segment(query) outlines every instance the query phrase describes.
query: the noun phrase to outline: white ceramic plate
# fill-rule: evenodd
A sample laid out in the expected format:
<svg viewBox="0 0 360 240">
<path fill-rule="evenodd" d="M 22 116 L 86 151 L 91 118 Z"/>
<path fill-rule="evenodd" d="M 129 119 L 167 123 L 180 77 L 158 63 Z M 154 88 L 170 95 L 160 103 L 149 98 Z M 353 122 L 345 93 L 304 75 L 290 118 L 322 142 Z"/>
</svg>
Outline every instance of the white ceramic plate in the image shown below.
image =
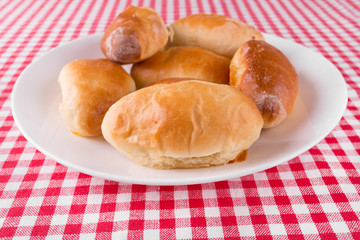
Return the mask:
<svg viewBox="0 0 360 240">
<path fill-rule="evenodd" d="M 87 174 L 111 180 L 130 183 L 153 185 L 175 185 L 211 182 L 223 180 L 246 175 L 267 169 L 296 157 L 313 146 L 325 137 L 336 125 L 341 118 L 347 103 L 347 88 L 344 80 L 337 68 L 320 54 L 293 42 L 274 36 L 264 34 L 267 41 L 275 46 L 285 54 L 296 68 L 299 78 L 299 93 L 293 111 L 282 124 L 274 128 L 262 131 L 260 138 L 249 150 L 247 161 L 217 167 L 193 169 L 158 170 L 140 166 L 128 159 L 108 144 L 102 137 L 90 138 L 84 138 L 73 135 L 62 120 L 58 111 L 61 95 L 57 79 L 60 70 L 66 63 L 79 58 L 96 58 L 103 57 L 99 45 L 101 34 L 96 34 L 86 37 L 77 39 L 53 49 L 35 60 L 22 72 L 15 84 L 12 95 L 12 108 L 15 121 L 24 136 L 42 152 L 59 163 Z"/>
</svg>

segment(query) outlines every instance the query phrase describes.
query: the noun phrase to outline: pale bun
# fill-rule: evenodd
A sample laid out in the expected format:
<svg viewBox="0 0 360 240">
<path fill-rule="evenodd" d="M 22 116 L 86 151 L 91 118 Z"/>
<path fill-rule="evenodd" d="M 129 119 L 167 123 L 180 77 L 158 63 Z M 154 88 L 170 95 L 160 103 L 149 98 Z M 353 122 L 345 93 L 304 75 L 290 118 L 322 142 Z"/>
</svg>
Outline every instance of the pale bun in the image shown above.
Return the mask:
<svg viewBox="0 0 360 240">
<path fill-rule="evenodd" d="M 165 24 L 161 18 L 153 9 L 145 7 L 138 7 L 130 6 L 119 14 L 110 24 L 107 28 L 101 40 L 101 49 L 106 57 L 112 60 L 123 64 L 139 62 L 153 55 L 165 46 L 168 40 L 168 33 Z"/>
<path fill-rule="evenodd" d="M 141 165 L 149 167 L 162 169 L 177 168 L 192 168 L 226 164 L 236 159 L 237 156 L 245 151 L 258 139 L 262 128 L 263 122 L 261 115 L 252 100 L 232 86 L 212 83 L 195 80 L 190 80 L 169 84 L 158 84 L 140 89 L 120 99 L 107 111 L 102 124 L 103 137 L 112 145 L 126 156 Z"/>
<path fill-rule="evenodd" d="M 255 40 L 251 40 L 242 45 L 236 53 L 231 62 L 230 71 L 230 84 L 234 86 L 253 99 L 261 113 L 264 121 L 264 128 L 268 128 L 276 126 L 282 122 L 292 110 L 298 91 L 298 80 L 296 71 L 286 56 L 279 50 L 265 41 Z"/>
<path fill-rule="evenodd" d="M 107 59 L 79 59 L 66 64 L 62 69 L 58 78 L 62 95 L 62 101 L 59 107 L 60 113 L 72 132 L 77 135 L 82 136 L 94 136 L 101 135 L 101 123 L 105 113 L 112 104 L 125 95 L 135 90 L 135 84 L 130 75 L 119 65 Z"/>
<path fill-rule="evenodd" d="M 213 14 L 195 14 L 177 20 L 169 26 L 168 26 L 170 34 L 169 46 L 197 46 L 227 57 L 232 58 L 238 48 L 245 42 L 252 39 L 264 39 L 261 33 L 253 27 L 243 22 L 232 19 L 225 16 Z"/>
<path fill-rule="evenodd" d="M 180 46 L 178 47 L 172 47 L 164 51 L 158 53 L 147 59 L 132 66 L 131 74 L 136 84 L 137 88 L 141 88 L 160 80 L 170 78 L 191 78 L 211 82 L 229 84 L 229 72 L 230 60 L 227 58 L 198 47 L 186 47 Z"/>
</svg>

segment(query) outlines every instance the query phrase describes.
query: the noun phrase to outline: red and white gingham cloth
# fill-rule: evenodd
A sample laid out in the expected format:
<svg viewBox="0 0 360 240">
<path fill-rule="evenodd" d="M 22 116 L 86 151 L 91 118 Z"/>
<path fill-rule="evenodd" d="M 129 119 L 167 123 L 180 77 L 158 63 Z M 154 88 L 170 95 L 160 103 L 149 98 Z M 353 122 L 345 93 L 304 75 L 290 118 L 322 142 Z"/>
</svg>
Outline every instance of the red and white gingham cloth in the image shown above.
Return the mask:
<svg viewBox="0 0 360 240">
<path fill-rule="evenodd" d="M 0 234 L 0 239 L 26 239 L 30 237 L 54 239 L 68 238 L 93 239 L 123 239 L 127 238 L 140 239 L 221 239 L 225 238 L 266 239 L 360 239 L 360 89 L 360 2 L 356 0 L 324 0 L 320 1 L 276 0 L 263 1 L 259 0 L 225 0 L 221 1 L 201 0 L 194 1 L 184 0 L 163 1 L 159 0 L 96 1 L 48 0 L 1 0 L 0 5 Z M 115 16 L 130 4 L 150 6 L 160 13 L 167 24 L 181 17 L 198 12 L 223 14 L 246 22 L 257 27 L 260 31 L 290 39 L 320 52 L 340 69 L 347 83 L 349 99 L 347 108 L 341 121 L 330 134 L 313 148 L 288 162 L 265 171 L 239 178 L 213 183 L 184 186 L 149 186 L 125 184 L 89 176 L 63 166 L 50 159 L 35 149 L 22 135 L 14 123 L 10 107 L 10 97 L 13 86 L 18 76 L 33 59 L 60 44 L 82 36 L 104 31 L 106 27 Z"/>
</svg>

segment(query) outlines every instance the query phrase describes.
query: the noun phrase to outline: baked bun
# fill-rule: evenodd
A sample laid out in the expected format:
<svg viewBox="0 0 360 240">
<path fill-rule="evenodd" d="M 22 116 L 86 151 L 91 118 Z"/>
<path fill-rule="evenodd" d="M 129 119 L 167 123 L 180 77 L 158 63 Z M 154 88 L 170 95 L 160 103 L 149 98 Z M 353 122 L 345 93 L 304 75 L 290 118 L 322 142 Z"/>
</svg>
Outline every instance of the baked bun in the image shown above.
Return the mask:
<svg viewBox="0 0 360 240">
<path fill-rule="evenodd" d="M 135 90 L 135 84 L 130 75 L 119 65 L 107 59 L 80 59 L 71 62 L 64 66 L 61 71 L 58 80 L 61 88 L 62 96 L 62 101 L 59 108 L 62 117 L 69 126 L 73 133 L 80 136 L 94 136 L 101 135 L 101 123 L 106 112 L 110 106 L 123 96 Z"/>
<path fill-rule="evenodd" d="M 298 80 L 296 71 L 285 55 L 278 49 L 264 41 L 258 40 L 251 40 L 242 45 L 236 53 L 231 62 L 230 71 L 230 85 L 234 86 L 252 98 L 262 115 L 264 122 L 264 128 L 268 128 L 276 126 L 282 122 L 292 110 L 298 91 Z"/>
<path fill-rule="evenodd" d="M 169 42 L 169 46 L 197 46 L 227 57 L 232 58 L 238 48 L 247 41 L 253 39 L 264 39 L 261 33 L 253 27 L 243 22 L 232 19 L 224 16 L 213 14 L 195 14 L 177 20 L 168 27 L 171 35 Z"/>
<path fill-rule="evenodd" d="M 101 40 L 101 48 L 105 56 L 111 60 L 124 64 L 138 62 L 151 56 L 157 52 L 165 46 L 168 40 L 168 35 L 166 27 L 162 19 L 153 9 L 145 7 L 139 7 L 129 6 L 126 10 L 119 14 L 111 23 L 107 28 Z"/>
<path fill-rule="evenodd" d="M 164 51 L 158 53 L 149 58 L 148 59 L 133 65 L 131 70 L 131 74 L 136 84 L 137 88 L 141 88 L 160 80 L 168 78 L 189 78 L 218 83 L 229 83 L 229 72 L 230 60 L 227 58 L 197 47 L 186 47 L 181 46 L 177 47 L 172 47 Z"/>
<path fill-rule="evenodd" d="M 263 121 L 259 112 L 252 100 L 232 86 L 212 83 L 195 80 L 190 80 L 169 84 L 158 84 L 138 90 L 122 98 L 109 109 L 104 118 L 102 125 L 103 135 L 108 142 L 129 158 L 141 165 L 160 169 L 179 168 L 189 168 L 202 167 L 225 164 L 235 159 L 238 155 L 251 146 L 253 142 L 257 140 L 262 129 Z"/>
<path fill-rule="evenodd" d="M 189 78 L 166 78 L 168 79 L 163 79 L 155 82 L 147 86 L 151 86 L 157 84 L 170 84 L 182 81 L 193 80 L 195 79 Z"/>
</svg>

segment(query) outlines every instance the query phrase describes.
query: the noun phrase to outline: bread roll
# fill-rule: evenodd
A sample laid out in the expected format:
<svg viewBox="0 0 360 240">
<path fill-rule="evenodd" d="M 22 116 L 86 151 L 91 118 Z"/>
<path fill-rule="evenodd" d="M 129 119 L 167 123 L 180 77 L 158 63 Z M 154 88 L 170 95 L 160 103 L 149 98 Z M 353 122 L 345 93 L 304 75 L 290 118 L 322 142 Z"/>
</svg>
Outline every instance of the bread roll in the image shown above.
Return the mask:
<svg viewBox="0 0 360 240">
<path fill-rule="evenodd" d="M 279 50 L 273 46 L 261 40 L 251 40 L 242 45 L 236 53 L 231 62 L 230 71 L 230 84 L 241 90 L 242 92 L 251 97 L 257 106 L 261 113 L 264 121 L 264 128 L 268 128 L 276 126 L 282 122 L 292 110 L 298 91 L 298 80 L 296 71 L 285 55 Z"/>
<path fill-rule="evenodd" d="M 157 84 L 170 84 L 182 81 L 193 80 L 195 79 L 187 78 L 166 78 L 168 79 L 163 79 L 155 82 L 147 86 L 151 86 Z"/>
<path fill-rule="evenodd" d="M 225 164 L 233 160 L 241 153 L 248 148 L 258 139 L 263 123 L 260 113 L 251 99 L 233 87 L 225 84 L 218 84 L 194 80 L 189 80 L 170 84 L 156 84 L 136 91 L 124 97 L 115 103 L 106 113 L 102 126 L 103 135 L 108 142 L 129 158 L 141 165 L 160 169 L 179 168 L 189 168 L 202 167 Z"/>
<path fill-rule="evenodd" d="M 195 14 L 177 20 L 169 26 L 171 37 L 169 42 L 169 46 L 197 46 L 227 57 L 232 58 L 238 48 L 245 42 L 252 39 L 264 39 L 261 33 L 253 27 L 245 23 L 224 16 L 213 14 Z"/>
<path fill-rule="evenodd" d="M 153 55 L 166 45 L 168 38 L 167 30 L 161 17 L 152 9 L 145 7 L 139 7 L 129 6 L 126 10 L 119 14 L 111 23 L 107 28 L 101 40 L 101 48 L 106 57 L 112 60 L 123 64 L 139 62 Z"/>
<path fill-rule="evenodd" d="M 178 47 L 172 47 L 162 52 L 158 53 L 144 61 L 133 65 L 131 70 L 131 74 L 136 84 L 137 88 L 141 88 L 160 80 L 168 78 L 188 78 L 197 79 L 210 82 L 219 83 L 229 83 L 229 72 L 230 60 L 227 58 L 197 47 L 186 47 L 180 46 Z"/>
<path fill-rule="evenodd" d="M 80 136 L 94 136 L 101 135 L 101 124 L 105 113 L 112 104 L 125 95 L 135 90 L 135 84 L 130 75 L 119 65 L 107 59 L 80 59 L 71 62 L 64 66 L 61 71 L 58 79 L 61 89 L 62 97 L 62 101 L 59 108 L 62 117 L 69 126 L 73 133 Z"/>
</svg>

